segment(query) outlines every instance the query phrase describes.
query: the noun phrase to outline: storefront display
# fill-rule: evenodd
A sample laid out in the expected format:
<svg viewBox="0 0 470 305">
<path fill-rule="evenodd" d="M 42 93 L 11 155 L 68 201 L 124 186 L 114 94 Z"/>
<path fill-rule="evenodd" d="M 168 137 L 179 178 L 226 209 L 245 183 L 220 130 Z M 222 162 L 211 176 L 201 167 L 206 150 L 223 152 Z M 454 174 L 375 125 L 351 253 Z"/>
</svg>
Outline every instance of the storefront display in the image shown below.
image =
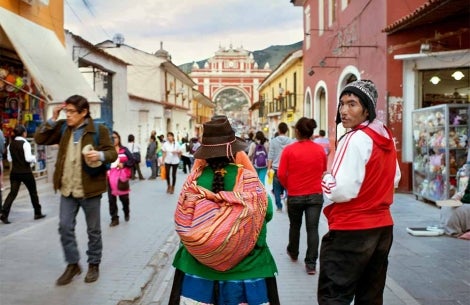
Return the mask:
<svg viewBox="0 0 470 305">
<path fill-rule="evenodd" d="M 17 124 L 21 124 L 25 126 L 27 130 L 28 138 L 32 138 L 38 126 L 42 123 L 45 104 L 44 100 L 26 71 L 20 62 L 13 59 L 0 57 L 0 109 L 1 127 L 6 139 L 7 146 L 13 137 L 13 130 Z M 45 172 L 46 164 L 46 155 L 44 149 L 33 144 L 32 142 L 33 154 L 37 157 L 37 162 L 34 166 L 34 172 L 41 174 Z M 8 162 L 4 163 L 7 177 L 9 166 Z"/>
<path fill-rule="evenodd" d="M 420 197 L 424 199 L 432 201 L 448 199 L 455 193 L 457 187 L 458 171 L 467 161 L 470 105 L 466 104 L 444 104 L 436 106 L 424 108 L 413 111 L 412 117 L 413 125 L 413 191 L 417 198 Z"/>
</svg>

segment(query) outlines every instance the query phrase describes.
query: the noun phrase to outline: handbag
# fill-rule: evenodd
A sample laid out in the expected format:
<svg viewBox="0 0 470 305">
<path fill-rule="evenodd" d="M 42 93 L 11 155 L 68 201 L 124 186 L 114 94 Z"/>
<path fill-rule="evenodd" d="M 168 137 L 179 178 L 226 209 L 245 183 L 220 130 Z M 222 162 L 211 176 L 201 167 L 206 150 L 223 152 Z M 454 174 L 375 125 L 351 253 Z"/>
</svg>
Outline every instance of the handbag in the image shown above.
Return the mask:
<svg viewBox="0 0 470 305">
<path fill-rule="evenodd" d="M 162 180 L 166 180 L 166 169 L 165 165 L 161 165 L 160 168 L 160 176 Z"/>
<path fill-rule="evenodd" d="M 140 152 L 136 152 L 132 153 L 134 159 L 136 163 L 140 163 L 141 161 L 141 157 Z"/>
<path fill-rule="evenodd" d="M 118 181 L 117 186 L 119 190 L 124 191 L 125 191 L 130 189 L 129 179 L 126 174 L 123 170 L 120 170 L 119 173 Z"/>
</svg>

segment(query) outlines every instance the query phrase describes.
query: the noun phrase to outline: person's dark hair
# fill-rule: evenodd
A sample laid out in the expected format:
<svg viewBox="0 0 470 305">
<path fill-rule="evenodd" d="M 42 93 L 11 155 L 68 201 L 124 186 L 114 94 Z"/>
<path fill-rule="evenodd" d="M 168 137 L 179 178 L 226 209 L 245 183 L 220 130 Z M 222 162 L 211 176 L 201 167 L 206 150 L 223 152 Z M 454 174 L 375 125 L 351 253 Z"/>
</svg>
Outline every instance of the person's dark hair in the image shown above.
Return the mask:
<svg viewBox="0 0 470 305">
<path fill-rule="evenodd" d="M 278 131 L 282 134 L 286 134 L 288 131 L 288 125 L 284 122 L 280 122 L 282 123 L 279 123 L 278 127 Z"/>
<path fill-rule="evenodd" d="M 257 131 L 255 135 L 255 139 L 260 141 L 260 145 L 261 144 L 265 145 L 264 144 L 267 140 L 263 132 L 261 131 Z"/>
<path fill-rule="evenodd" d="M 248 138 L 251 140 L 253 140 L 254 135 L 253 132 L 250 131 L 248 134 Z"/>
<path fill-rule="evenodd" d="M 295 126 L 296 130 L 297 128 L 299 138 L 306 139 L 310 138 L 313 134 L 314 129 L 318 126 L 317 125 L 314 119 L 310 119 L 305 117 L 301 117 L 297 122 Z"/>
<path fill-rule="evenodd" d="M 326 134 L 325 130 L 319 130 L 319 136 L 323 137 L 327 135 Z"/>
<path fill-rule="evenodd" d="M 89 103 L 87 99 L 82 96 L 78 95 L 72 95 L 74 96 L 70 96 L 65 102 L 65 104 L 70 104 L 74 106 L 78 112 L 78 113 L 82 113 L 85 110 L 87 110 L 87 116 L 86 114 L 85 118 L 90 118 L 90 114 Z"/>
<path fill-rule="evenodd" d="M 156 141 L 156 139 L 154 135 L 151 135 L 150 138 L 151 140 Z"/>
<path fill-rule="evenodd" d="M 26 132 L 26 129 L 24 125 L 18 125 L 14 128 L 13 132 L 15 137 L 19 136 L 23 136 L 23 133 Z"/>
<path fill-rule="evenodd" d="M 163 143 L 164 139 L 164 135 L 162 134 L 158 136 L 159 141 L 162 143 Z"/>
<path fill-rule="evenodd" d="M 121 137 L 119 133 L 117 131 L 113 131 L 112 134 L 117 136 L 119 141 L 119 147 L 122 147 L 123 146 L 121 141 Z"/>
<path fill-rule="evenodd" d="M 128 137 L 128 142 L 134 142 L 135 140 L 135 138 L 133 134 L 129 134 Z"/>
<path fill-rule="evenodd" d="M 228 158 L 224 156 L 225 157 L 218 157 L 210 158 L 206 159 L 208 166 L 210 166 L 214 172 L 214 177 L 212 185 L 212 192 L 217 193 L 224 190 L 224 174 L 221 170 L 230 163 L 234 161 L 233 160 Z"/>
</svg>

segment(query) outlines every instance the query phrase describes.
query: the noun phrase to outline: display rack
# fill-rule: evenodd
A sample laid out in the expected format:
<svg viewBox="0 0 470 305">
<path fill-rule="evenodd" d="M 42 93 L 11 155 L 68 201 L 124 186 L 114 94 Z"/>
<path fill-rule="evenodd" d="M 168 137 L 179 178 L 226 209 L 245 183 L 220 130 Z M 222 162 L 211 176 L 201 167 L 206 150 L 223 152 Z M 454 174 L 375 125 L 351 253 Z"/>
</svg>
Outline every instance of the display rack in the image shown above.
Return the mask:
<svg viewBox="0 0 470 305">
<path fill-rule="evenodd" d="M 32 165 L 32 170 L 34 175 L 37 176 L 41 176 L 45 175 L 47 171 L 46 162 L 46 146 L 36 144 L 32 138 L 30 138 L 26 139 L 30 142 L 31 146 L 32 154 L 36 156 L 36 158 L 37 162 Z"/>
<path fill-rule="evenodd" d="M 470 105 L 466 104 L 445 104 L 414 110 L 412 115 L 413 133 L 413 191 L 417 199 L 422 198 L 433 202 L 450 198 L 455 193 L 457 184 L 457 172 L 467 161 Z"/>
</svg>

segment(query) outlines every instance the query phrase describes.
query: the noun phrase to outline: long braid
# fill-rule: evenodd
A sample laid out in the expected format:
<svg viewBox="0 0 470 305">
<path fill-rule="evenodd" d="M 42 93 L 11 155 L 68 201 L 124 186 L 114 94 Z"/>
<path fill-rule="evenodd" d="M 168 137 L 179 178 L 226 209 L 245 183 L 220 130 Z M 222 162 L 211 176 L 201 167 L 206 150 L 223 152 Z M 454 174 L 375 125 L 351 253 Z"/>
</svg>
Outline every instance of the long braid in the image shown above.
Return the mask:
<svg viewBox="0 0 470 305">
<path fill-rule="evenodd" d="M 210 158 L 206 160 L 208 164 L 212 169 L 214 172 L 214 179 L 212 185 L 212 192 L 217 193 L 224 190 L 224 181 L 225 169 L 224 169 L 230 162 L 234 161 L 226 157 L 217 157 L 215 158 Z"/>
</svg>

